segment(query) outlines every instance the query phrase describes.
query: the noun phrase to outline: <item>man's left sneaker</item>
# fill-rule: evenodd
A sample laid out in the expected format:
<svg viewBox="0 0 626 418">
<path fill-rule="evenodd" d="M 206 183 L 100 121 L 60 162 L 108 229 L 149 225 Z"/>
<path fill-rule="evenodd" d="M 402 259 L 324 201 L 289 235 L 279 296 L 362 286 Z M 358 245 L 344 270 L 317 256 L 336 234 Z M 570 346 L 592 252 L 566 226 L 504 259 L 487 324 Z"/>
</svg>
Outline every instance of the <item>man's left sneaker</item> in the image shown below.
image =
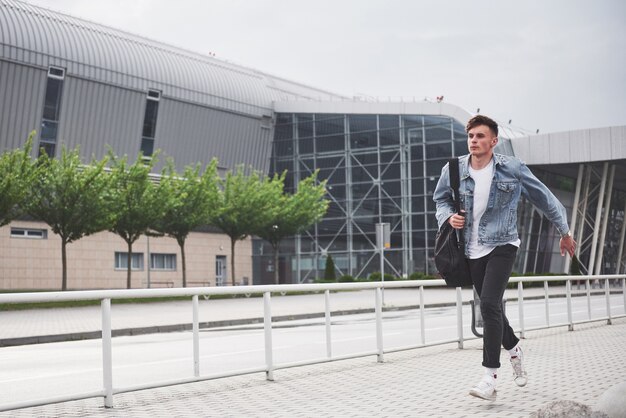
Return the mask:
<svg viewBox="0 0 626 418">
<path fill-rule="evenodd" d="M 517 347 L 518 354 L 516 356 L 512 356 L 510 360 L 513 368 L 514 381 L 518 386 L 522 387 L 527 384 L 527 373 L 523 365 L 523 353 L 521 347 Z"/>
</svg>

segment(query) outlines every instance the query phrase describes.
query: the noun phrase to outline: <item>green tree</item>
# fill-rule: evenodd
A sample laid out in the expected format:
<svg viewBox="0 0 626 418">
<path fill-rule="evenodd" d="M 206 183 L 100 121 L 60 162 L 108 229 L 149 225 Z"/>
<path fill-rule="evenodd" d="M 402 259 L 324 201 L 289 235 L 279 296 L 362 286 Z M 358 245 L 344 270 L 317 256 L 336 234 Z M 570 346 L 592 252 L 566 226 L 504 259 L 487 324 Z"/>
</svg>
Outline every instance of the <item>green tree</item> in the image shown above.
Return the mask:
<svg viewBox="0 0 626 418">
<path fill-rule="evenodd" d="M 280 198 L 282 190 L 282 181 L 278 178 L 269 179 L 255 171 L 248 175 L 244 173 L 243 167 L 238 167 L 235 172 L 228 172 L 225 178 L 219 181 L 218 206 L 217 214 L 209 222 L 224 232 L 231 240 L 231 275 L 232 285 L 236 285 L 235 258 L 235 245 L 237 241 L 244 239 L 258 229 L 260 224 L 267 224 L 267 219 L 270 215 L 269 210 L 273 207 L 272 202 Z"/>
<path fill-rule="evenodd" d="M 30 155 L 32 147 L 32 142 L 35 132 L 33 131 L 29 136 L 23 148 L 6 152 L 0 155 L 0 227 L 7 224 L 20 215 L 24 209 L 24 204 L 37 171 Z"/>
<path fill-rule="evenodd" d="M 63 146 L 60 159 L 50 158 L 45 152 L 38 158 L 38 174 L 29 193 L 27 204 L 27 211 L 32 216 L 47 223 L 55 234 L 60 235 L 61 241 L 62 263 L 62 290 L 67 290 L 67 244 L 86 236 L 110 228 L 112 218 L 110 200 L 108 196 L 110 188 L 110 179 L 104 170 L 108 158 L 98 161 L 94 161 L 89 165 L 83 165 L 80 158 L 78 147 L 70 152 Z"/>
<path fill-rule="evenodd" d="M 264 222 L 259 224 L 254 233 L 269 242 L 272 247 L 275 267 L 274 272 L 274 283 L 279 284 L 279 273 L 278 264 L 280 243 L 284 238 L 298 234 L 304 231 L 324 216 L 327 210 L 329 202 L 324 197 L 326 193 L 325 182 L 317 183 L 317 171 L 313 175 L 299 182 L 296 193 L 291 194 L 285 193 L 282 186 L 285 174 L 280 177 L 280 183 L 281 196 L 270 201 L 271 207 L 268 211 L 268 216 Z"/>
<path fill-rule="evenodd" d="M 112 200 L 115 205 L 115 212 L 110 230 L 120 236 L 127 243 L 127 289 L 131 288 L 132 247 L 134 242 L 153 228 L 162 216 L 164 207 L 162 200 L 159 195 L 159 189 L 151 179 L 150 174 L 156 160 L 156 155 L 147 161 L 140 155 L 132 165 L 128 164 L 127 157 L 119 158 L 109 152 L 111 160 L 112 194 Z"/>
<path fill-rule="evenodd" d="M 331 280 L 335 281 L 336 280 L 335 267 L 334 261 L 331 255 L 329 253 L 326 259 L 324 277 L 325 280 Z"/>
<path fill-rule="evenodd" d="M 163 217 L 157 221 L 155 227 L 156 231 L 176 239 L 181 251 L 182 265 L 182 279 L 183 287 L 187 286 L 186 269 L 185 242 L 189 234 L 194 228 L 208 223 L 208 220 L 216 217 L 218 188 L 217 183 L 217 160 L 213 159 L 200 176 L 200 165 L 186 167 L 182 176 L 178 176 L 171 161 L 165 168 L 160 185 L 162 191 L 161 195 L 164 207 Z"/>
</svg>

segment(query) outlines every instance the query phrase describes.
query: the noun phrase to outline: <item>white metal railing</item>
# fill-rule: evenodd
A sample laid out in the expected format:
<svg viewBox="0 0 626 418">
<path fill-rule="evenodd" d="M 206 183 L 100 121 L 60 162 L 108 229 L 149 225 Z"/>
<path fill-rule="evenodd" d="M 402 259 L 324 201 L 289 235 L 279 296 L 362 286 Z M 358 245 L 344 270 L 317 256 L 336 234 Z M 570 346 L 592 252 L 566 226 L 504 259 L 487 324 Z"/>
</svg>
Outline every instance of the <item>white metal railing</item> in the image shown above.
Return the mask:
<svg viewBox="0 0 626 418">
<path fill-rule="evenodd" d="M 388 353 L 456 342 L 459 348 L 463 348 L 463 342 L 476 337 L 467 337 L 463 335 L 462 295 L 460 287 L 456 289 L 456 310 L 457 334 L 456 338 L 426 343 L 425 339 L 424 300 L 424 288 L 443 286 L 443 280 L 413 281 L 280 285 L 246 286 L 210 288 L 188 288 L 109 290 L 0 294 L 0 304 L 95 300 L 101 300 L 102 335 L 103 388 L 97 391 L 0 405 L 0 411 L 16 409 L 103 396 L 105 407 L 113 408 L 113 395 L 121 393 L 246 374 L 265 372 L 267 380 L 274 380 L 274 370 L 365 356 L 377 355 L 377 362 L 384 362 L 384 354 Z M 113 387 L 113 376 L 111 314 L 111 300 L 121 298 L 151 298 L 163 297 L 190 296 L 192 303 L 193 376 L 181 379 L 156 382 L 127 387 Z M 518 283 L 519 331 L 522 337 L 528 331 L 551 327 L 567 326 L 571 332 L 576 324 L 595 321 L 606 321 L 611 324 L 613 318 L 626 316 L 626 275 L 512 277 L 509 282 Z M 200 375 L 199 316 L 198 295 L 239 295 L 263 294 L 264 321 L 265 366 L 210 375 Z M 273 356 L 271 298 L 271 293 L 300 292 L 318 293 L 324 290 L 325 312 L 326 358 L 287 363 L 275 363 Z M 374 307 L 376 328 L 376 350 L 339 356 L 332 356 L 330 292 L 334 291 L 375 289 Z M 382 290 L 388 288 L 419 288 L 419 297 L 421 344 L 384 349 L 383 344 Z M 524 282 L 544 282 L 546 325 L 526 329 L 524 322 Z M 550 298 L 561 295 L 548 295 L 548 282 L 566 281 L 567 323 L 550 324 L 549 309 Z M 587 320 L 573 321 L 571 281 L 585 280 L 589 316 Z M 591 317 L 591 280 L 604 282 L 606 316 L 598 318 Z M 610 297 L 610 281 L 618 281 L 624 298 L 624 314 L 612 315 Z"/>
</svg>

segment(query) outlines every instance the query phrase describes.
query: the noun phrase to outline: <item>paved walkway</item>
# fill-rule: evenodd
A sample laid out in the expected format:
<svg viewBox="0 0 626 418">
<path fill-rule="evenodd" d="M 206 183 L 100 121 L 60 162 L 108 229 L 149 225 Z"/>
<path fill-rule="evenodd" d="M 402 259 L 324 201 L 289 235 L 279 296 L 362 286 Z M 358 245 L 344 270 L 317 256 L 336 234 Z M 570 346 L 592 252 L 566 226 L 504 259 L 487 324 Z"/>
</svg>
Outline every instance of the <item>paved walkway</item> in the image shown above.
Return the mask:
<svg viewBox="0 0 626 418">
<path fill-rule="evenodd" d="M 572 332 L 568 332 L 564 327 L 527 333 L 524 344 L 530 383 L 522 389 L 514 385 L 507 365 L 503 364 L 498 389 L 498 399 L 492 403 L 470 397 L 467 393 L 471 386 L 482 375 L 480 341 L 466 342 L 465 349 L 460 350 L 454 345 L 424 348 L 386 355 L 384 363 L 377 363 L 373 357 L 322 364 L 276 371 L 274 382 L 265 381 L 263 373 L 116 395 L 113 409 L 103 409 L 102 399 L 77 401 L 0 413 L 0 417 L 243 417 L 526 417 L 551 401 L 568 399 L 587 404 L 593 407 L 598 397 L 610 387 L 626 380 L 626 319 L 619 318 L 610 327 L 602 322 L 580 325 Z"/>
<path fill-rule="evenodd" d="M 0 417 L 196 417 L 433 417 L 494 416 L 525 417 L 551 401 L 569 399 L 593 406 L 599 396 L 613 385 L 626 381 L 626 318 L 621 317 L 609 326 L 603 321 L 580 325 L 571 333 L 565 327 L 527 332 L 523 341 L 530 383 L 522 389 L 514 385 L 504 352 L 497 401 L 492 403 L 470 397 L 467 393 L 482 375 L 481 358 L 481 340 L 465 341 L 465 349 L 460 350 L 453 344 L 423 348 L 385 355 L 385 363 L 377 363 L 375 356 L 275 371 L 275 382 L 267 382 L 262 373 L 115 395 L 113 409 L 105 409 L 101 398 L 57 404 L 0 413 Z M 3 339 L 90 332 L 100 328 L 99 307 L 0 312 L 0 335 Z M 190 322 L 191 310 L 188 301 L 163 304 L 113 305 L 113 327 L 119 329 L 139 329 L 154 325 L 170 325 Z M 262 298 L 209 300 L 201 302 L 201 321 L 222 321 L 251 320 L 262 316 Z M 322 294 L 273 298 L 273 316 L 303 317 L 321 313 L 324 307 Z M 372 309 L 374 297 L 372 291 L 334 293 L 331 300 L 333 311 Z M 401 309 L 417 305 L 420 293 L 412 290 L 388 289 L 385 293 L 385 305 L 391 309 Z M 426 291 L 426 305 L 449 304 L 455 300 L 454 290 L 431 289 Z M 543 295 L 543 289 L 530 289 L 524 297 Z M 463 295 L 465 301 L 472 298 L 471 290 Z M 513 299 L 517 296 L 514 290 L 506 298 Z"/>
</svg>

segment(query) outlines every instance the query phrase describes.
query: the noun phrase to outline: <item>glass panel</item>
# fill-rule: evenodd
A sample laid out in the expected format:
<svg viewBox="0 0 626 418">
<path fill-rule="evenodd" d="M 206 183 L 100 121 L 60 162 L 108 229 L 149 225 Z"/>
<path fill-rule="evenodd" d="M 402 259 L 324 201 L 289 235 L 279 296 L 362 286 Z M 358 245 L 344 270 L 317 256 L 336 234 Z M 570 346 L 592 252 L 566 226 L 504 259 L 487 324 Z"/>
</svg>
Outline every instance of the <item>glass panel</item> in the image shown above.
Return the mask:
<svg viewBox="0 0 626 418">
<path fill-rule="evenodd" d="M 41 139 L 50 142 L 56 142 L 57 136 L 57 132 L 58 122 L 44 119 L 41 124 Z"/>
<path fill-rule="evenodd" d="M 312 154 L 314 151 L 314 145 L 313 138 L 302 138 L 298 140 L 298 148 L 299 146 L 298 153 L 301 154 Z"/>
<path fill-rule="evenodd" d="M 154 144 L 154 139 L 150 138 L 144 138 L 146 137 L 142 138 L 140 150 L 142 152 L 143 156 L 149 157 L 153 154 Z"/>
<path fill-rule="evenodd" d="M 401 182 L 399 181 L 385 181 L 382 185 L 383 190 L 390 196 L 393 197 L 397 197 L 401 196 Z"/>
<path fill-rule="evenodd" d="M 343 115 L 325 114 L 315 114 L 315 137 L 334 135 L 340 134 L 343 138 L 344 130 L 344 119 Z"/>
<path fill-rule="evenodd" d="M 428 144 L 426 146 L 426 159 L 443 158 L 449 158 L 452 154 L 452 146 L 451 142 L 446 142 L 448 143 Z"/>
<path fill-rule="evenodd" d="M 157 118 L 158 110 L 158 106 L 159 102 L 152 100 L 146 100 L 146 106 L 144 119 L 143 130 L 143 137 L 154 138 L 155 136 Z"/>
<path fill-rule="evenodd" d="M 420 179 L 413 179 L 411 182 L 411 189 L 412 195 L 423 195 L 424 193 L 424 181 L 421 177 Z"/>
<path fill-rule="evenodd" d="M 363 167 L 355 164 L 352 168 L 352 182 L 357 183 L 361 182 L 370 183 L 377 178 L 377 165 Z"/>
<path fill-rule="evenodd" d="M 448 140 L 452 139 L 451 123 L 451 119 L 447 117 L 433 116 L 424 116 L 425 134 L 425 138 L 426 142 L 438 141 L 448 139 Z"/>
<path fill-rule="evenodd" d="M 48 78 L 47 81 L 45 99 L 44 101 L 43 118 L 54 121 L 58 121 L 59 117 L 61 95 L 63 83 L 63 81 L 58 79 L 52 78 Z"/>
<path fill-rule="evenodd" d="M 424 210 L 424 200 L 423 196 L 414 196 L 411 201 L 411 210 L 413 213 L 418 212 L 423 212 Z M 429 198 L 431 197 L 427 197 L 427 199 Z"/>
<path fill-rule="evenodd" d="M 382 171 L 381 175 L 383 180 L 396 180 L 400 179 L 400 164 L 398 163 L 393 163 L 381 167 L 381 171 Z"/>
<path fill-rule="evenodd" d="M 316 137 L 315 144 L 317 153 L 336 151 L 343 151 L 345 148 L 345 139 L 343 135 L 334 135 L 332 136 Z"/>
<path fill-rule="evenodd" d="M 293 171 L 293 160 L 288 160 L 284 161 L 276 161 L 275 164 L 275 173 L 280 174 L 282 174 L 286 169 L 289 173 Z"/>
<path fill-rule="evenodd" d="M 293 157 L 293 142 L 290 138 L 289 140 L 278 140 L 274 141 L 274 153 L 276 157 Z"/>
<path fill-rule="evenodd" d="M 399 117 L 396 115 L 379 115 L 380 143 L 381 146 L 390 145 L 399 145 Z"/>
<path fill-rule="evenodd" d="M 403 125 L 406 128 L 421 128 L 423 125 L 423 118 L 422 116 L 412 115 L 407 115 L 402 117 Z"/>
<path fill-rule="evenodd" d="M 375 147 L 377 147 L 377 127 L 376 116 L 372 115 L 349 115 L 350 137 L 350 145 L 352 149 Z"/>
<path fill-rule="evenodd" d="M 442 167 L 447 163 L 447 159 L 443 159 L 441 160 L 428 160 L 426 163 L 427 167 L 427 171 L 426 173 L 428 177 L 433 176 L 438 178 L 440 176 Z"/>
<path fill-rule="evenodd" d="M 468 152 L 467 142 L 465 138 L 462 140 L 454 141 L 454 154 L 455 156 L 459 156 L 467 154 Z"/>
<path fill-rule="evenodd" d="M 423 160 L 418 160 L 420 161 L 414 161 L 410 163 L 410 177 L 413 178 L 419 177 L 423 177 L 424 173 L 423 171 L 424 165 Z"/>
<path fill-rule="evenodd" d="M 461 139 L 465 141 L 467 139 L 467 135 L 464 126 L 457 121 L 453 119 L 453 124 L 454 138 L 457 139 Z"/>
<path fill-rule="evenodd" d="M 350 131 L 351 134 L 358 132 L 373 131 L 377 131 L 377 121 L 375 115 L 350 115 L 348 116 Z"/>
<path fill-rule="evenodd" d="M 338 185 L 332 184 L 334 185 L 327 185 L 326 189 L 327 189 L 328 194 L 333 196 L 336 200 L 341 201 L 345 200 L 346 196 L 346 186 L 344 185 L 336 184 Z"/>
<path fill-rule="evenodd" d="M 278 114 L 276 117 L 276 121 L 274 138 L 276 140 L 293 139 L 293 125 L 291 122 L 292 118 L 290 114 Z"/>
<path fill-rule="evenodd" d="M 313 137 L 313 119 L 312 115 L 296 115 L 298 130 L 298 137 L 301 138 Z"/>
</svg>

